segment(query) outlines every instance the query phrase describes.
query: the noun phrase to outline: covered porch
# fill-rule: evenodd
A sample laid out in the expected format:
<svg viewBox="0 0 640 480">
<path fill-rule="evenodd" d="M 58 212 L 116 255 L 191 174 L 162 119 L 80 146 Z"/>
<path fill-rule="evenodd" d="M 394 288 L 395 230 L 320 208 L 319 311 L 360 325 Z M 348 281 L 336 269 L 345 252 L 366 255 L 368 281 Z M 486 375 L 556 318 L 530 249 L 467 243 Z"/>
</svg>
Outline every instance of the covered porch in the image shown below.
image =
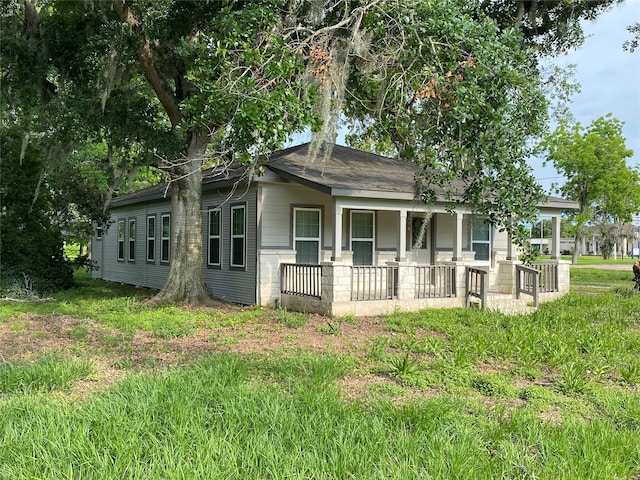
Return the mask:
<svg viewBox="0 0 640 480">
<path fill-rule="evenodd" d="M 279 304 L 289 309 L 337 316 L 350 315 L 359 316 L 389 313 L 397 310 L 410 311 L 426 308 L 476 307 L 494 309 L 510 313 L 529 311 L 541 302 L 556 299 L 569 290 L 569 263 L 560 260 L 560 210 L 546 208 L 544 213 L 552 218 L 551 260 L 528 266 L 523 265 L 517 258 L 516 249 L 505 232 L 499 232 L 469 210 L 459 208 L 453 211 L 445 205 L 426 210 L 425 206 L 401 202 L 334 197 L 331 224 L 331 247 L 318 263 L 305 263 L 292 251 L 291 261 L 281 261 L 279 267 Z M 371 220 L 366 223 L 366 214 Z"/>
<path fill-rule="evenodd" d="M 567 292 L 569 281 L 569 263 L 561 261 L 548 261 L 526 266 L 516 263 L 504 262 L 499 274 L 498 284 L 504 287 L 502 291 L 489 288 L 491 272 L 470 266 L 452 264 L 434 265 L 408 265 L 362 266 L 327 264 L 319 265 L 281 264 L 281 305 L 291 310 L 317 313 L 334 316 L 354 315 L 361 316 L 391 313 L 395 311 L 411 311 L 427 308 L 473 307 L 494 309 L 509 313 L 529 312 L 541 302 L 555 299 Z M 512 294 L 503 292 L 512 289 Z"/>
</svg>

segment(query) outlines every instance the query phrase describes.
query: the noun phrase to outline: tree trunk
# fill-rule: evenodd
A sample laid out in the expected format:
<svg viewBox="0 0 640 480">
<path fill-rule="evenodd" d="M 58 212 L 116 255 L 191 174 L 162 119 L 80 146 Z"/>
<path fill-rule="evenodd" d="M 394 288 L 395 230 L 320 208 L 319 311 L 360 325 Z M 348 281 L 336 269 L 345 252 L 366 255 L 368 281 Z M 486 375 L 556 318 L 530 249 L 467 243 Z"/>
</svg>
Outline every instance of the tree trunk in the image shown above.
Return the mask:
<svg viewBox="0 0 640 480">
<path fill-rule="evenodd" d="M 195 140 L 191 143 L 187 152 L 187 158 L 177 161 L 169 170 L 172 182 L 171 187 L 171 215 L 170 222 L 171 232 L 170 269 L 165 283 L 161 291 L 154 297 L 154 301 L 182 302 L 195 305 L 208 304 L 212 302 L 207 292 L 203 277 L 202 234 L 202 172 L 203 156 L 207 145 L 201 141 Z"/>
<path fill-rule="evenodd" d="M 572 263 L 573 265 L 577 264 L 577 263 L 579 248 L 581 248 L 582 233 L 581 228 L 577 228 L 576 235 L 574 241 L 574 247 L 572 255 Z"/>
</svg>

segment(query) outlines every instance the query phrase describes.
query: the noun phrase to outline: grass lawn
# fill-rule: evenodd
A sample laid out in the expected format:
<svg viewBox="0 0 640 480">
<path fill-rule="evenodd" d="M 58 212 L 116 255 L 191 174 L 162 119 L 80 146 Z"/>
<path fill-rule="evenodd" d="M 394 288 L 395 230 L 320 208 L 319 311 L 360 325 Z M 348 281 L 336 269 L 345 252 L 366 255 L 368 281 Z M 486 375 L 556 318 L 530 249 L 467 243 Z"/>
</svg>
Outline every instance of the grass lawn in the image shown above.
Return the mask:
<svg viewBox="0 0 640 480">
<path fill-rule="evenodd" d="M 579 256 L 577 260 L 577 265 L 627 265 L 631 266 L 637 258 L 633 258 L 627 255 L 623 260 L 619 255 L 617 259 L 610 258 L 605 260 L 602 256 Z M 550 255 L 542 255 L 537 259 L 541 261 L 551 259 Z M 571 261 L 573 256 L 569 255 L 562 255 L 561 258 L 562 260 Z"/>
<path fill-rule="evenodd" d="M 42 302 L 0 302 L 0 479 L 246 479 L 346 479 L 409 478 L 474 479 L 640 479 L 640 293 L 633 292 L 630 272 L 586 268 L 572 270 L 572 292 L 561 300 L 541 306 L 534 314 L 513 316 L 466 309 L 434 310 L 367 318 L 328 318 L 285 311 L 222 305 L 216 309 L 149 305 L 146 290 L 108 284 L 79 275 L 79 287 Z"/>
</svg>

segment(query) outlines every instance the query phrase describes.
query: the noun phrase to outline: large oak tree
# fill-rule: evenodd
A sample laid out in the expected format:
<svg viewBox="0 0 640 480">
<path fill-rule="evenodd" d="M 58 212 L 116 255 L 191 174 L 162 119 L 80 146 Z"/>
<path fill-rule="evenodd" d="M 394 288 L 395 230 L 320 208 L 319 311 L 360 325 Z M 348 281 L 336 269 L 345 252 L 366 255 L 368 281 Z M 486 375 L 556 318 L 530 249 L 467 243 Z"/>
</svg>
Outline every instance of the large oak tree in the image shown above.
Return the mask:
<svg viewBox="0 0 640 480">
<path fill-rule="evenodd" d="M 198 303 L 208 300 L 202 277 L 201 184 L 203 167 L 230 159 L 252 162 L 261 154 L 279 148 L 292 132 L 308 128 L 319 131 L 318 142 L 335 140 L 335 126 L 344 120 L 352 128 L 352 141 L 425 165 L 419 196 L 427 202 L 455 176 L 464 180 L 463 189 L 450 193 L 453 200 L 473 203 L 479 211 L 517 236 L 517 219 L 532 218 L 541 192 L 525 162 L 531 138 L 545 131 L 546 102 L 542 92 L 535 45 L 573 45 L 578 41 L 562 32 L 575 31 L 577 17 L 600 10 L 602 2 L 577 2 L 581 7 L 551 8 L 548 2 L 521 2 L 528 10 L 509 8 L 509 2 L 450 0 L 225 0 L 207 1 L 151 0 L 74 1 L 48 0 L 7 1 L 2 15 L 3 51 L 5 90 L 13 112 L 24 121 L 25 134 L 46 136 L 49 146 L 65 146 L 63 152 L 86 140 L 104 142 L 110 151 L 122 155 L 124 168 L 150 163 L 169 172 L 171 186 L 173 256 L 167 282 L 157 298 Z M 557 18 L 555 30 L 548 19 Z"/>
</svg>

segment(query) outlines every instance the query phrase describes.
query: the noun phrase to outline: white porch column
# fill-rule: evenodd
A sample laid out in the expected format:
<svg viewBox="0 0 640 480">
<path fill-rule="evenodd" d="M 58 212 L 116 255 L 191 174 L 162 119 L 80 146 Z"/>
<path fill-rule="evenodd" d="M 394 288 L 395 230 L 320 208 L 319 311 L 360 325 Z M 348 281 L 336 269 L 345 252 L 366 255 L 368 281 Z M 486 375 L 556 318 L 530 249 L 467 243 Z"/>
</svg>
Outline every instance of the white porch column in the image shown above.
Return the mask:
<svg viewBox="0 0 640 480">
<path fill-rule="evenodd" d="M 462 249 L 462 245 L 463 237 L 462 239 L 463 214 L 459 212 L 455 212 L 455 229 L 453 241 L 453 256 L 452 261 L 463 261 Z"/>
<path fill-rule="evenodd" d="M 407 210 L 399 210 L 399 220 L 397 240 L 398 242 L 398 247 L 396 261 L 400 262 L 404 262 L 406 259 L 406 236 Z"/>
<path fill-rule="evenodd" d="M 511 234 L 507 234 L 507 253 L 506 260 L 510 261 L 512 260 L 516 260 L 515 255 L 515 251 Z"/>
<path fill-rule="evenodd" d="M 339 263 L 342 259 L 342 216 L 343 210 L 342 206 L 337 204 L 334 199 L 333 208 L 334 206 L 333 219 L 333 238 L 332 255 L 331 260 Z"/>
<path fill-rule="evenodd" d="M 551 253 L 552 251 L 551 260 L 558 260 L 561 258 L 560 249 L 560 234 L 561 216 L 552 216 L 552 246 Z"/>
</svg>

